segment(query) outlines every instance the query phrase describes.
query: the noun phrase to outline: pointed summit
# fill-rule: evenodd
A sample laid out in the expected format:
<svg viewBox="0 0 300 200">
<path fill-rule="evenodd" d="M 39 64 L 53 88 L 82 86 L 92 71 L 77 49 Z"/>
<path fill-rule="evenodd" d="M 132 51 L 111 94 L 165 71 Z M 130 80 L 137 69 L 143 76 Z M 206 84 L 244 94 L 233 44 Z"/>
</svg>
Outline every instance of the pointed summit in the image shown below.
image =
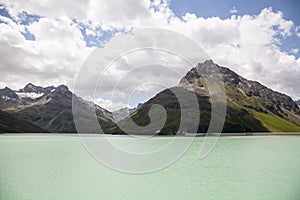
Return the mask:
<svg viewBox="0 0 300 200">
<path fill-rule="evenodd" d="M 28 87 L 26 88 L 36 87 L 34 84 L 30 83 L 29 83 L 25 86 L 25 88 Z"/>
<path fill-rule="evenodd" d="M 202 63 L 198 63 L 197 66 L 199 68 L 207 68 L 212 67 L 217 65 L 212 61 L 214 60 L 209 59 L 211 60 L 206 60 Z"/>
<path fill-rule="evenodd" d="M 30 93 L 43 94 L 47 93 L 56 88 L 54 86 L 44 87 L 46 88 L 39 86 L 37 86 L 31 83 L 28 83 L 24 88 L 19 90 L 18 92 L 26 93 Z"/>
<path fill-rule="evenodd" d="M 57 87 L 55 91 L 56 92 L 61 92 L 62 93 L 70 91 L 69 90 L 69 88 L 65 85 L 61 85 Z"/>
<path fill-rule="evenodd" d="M 39 86 L 36 86 L 31 83 L 28 83 L 24 88 L 19 91 L 21 91 L 25 93 L 35 93 L 39 94 L 40 93 L 44 93 L 43 90 L 43 88 Z"/>
<path fill-rule="evenodd" d="M 18 95 L 11 89 L 7 87 L 3 88 L 5 89 L 0 89 L 0 98 L 7 98 L 5 99 L 9 98 L 14 99 L 18 99 Z"/>
<path fill-rule="evenodd" d="M 200 85 L 202 88 L 204 84 L 204 80 L 200 80 L 200 78 L 202 78 L 215 75 L 216 74 L 223 73 L 221 72 L 222 68 L 221 67 L 213 62 L 213 60 L 209 59 L 211 60 L 207 60 L 202 63 L 199 63 L 189 71 L 187 73 L 181 80 L 179 84 L 182 85 L 194 84 L 195 83 L 200 84 Z"/>
<path fill-rule="evenodd" d="M 208 59 L 210 60 L 207 60 L 203 63 L 207 65 L 210 64 L 214 64 L 215 66 L 215 64 L 212 59 Z"/>
</svg>

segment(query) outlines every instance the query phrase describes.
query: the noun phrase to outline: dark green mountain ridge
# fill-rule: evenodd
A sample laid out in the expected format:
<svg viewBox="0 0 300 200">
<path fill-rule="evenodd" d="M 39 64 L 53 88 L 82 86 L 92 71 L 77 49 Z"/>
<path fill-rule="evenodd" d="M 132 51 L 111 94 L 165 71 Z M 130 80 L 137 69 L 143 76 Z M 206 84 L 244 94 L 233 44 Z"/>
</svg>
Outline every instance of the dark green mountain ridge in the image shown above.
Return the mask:
<svg viewBox="0 0 300 200">
<path fill-rule="evenodd" d="M 0 133 L 23 133 L 27 132 L 34 133 L 42 133 L 47 132 L 47 131 L 27 121 L 16 117 L 6 112 L 2 111 L 0 111 Z"/>
</svg>

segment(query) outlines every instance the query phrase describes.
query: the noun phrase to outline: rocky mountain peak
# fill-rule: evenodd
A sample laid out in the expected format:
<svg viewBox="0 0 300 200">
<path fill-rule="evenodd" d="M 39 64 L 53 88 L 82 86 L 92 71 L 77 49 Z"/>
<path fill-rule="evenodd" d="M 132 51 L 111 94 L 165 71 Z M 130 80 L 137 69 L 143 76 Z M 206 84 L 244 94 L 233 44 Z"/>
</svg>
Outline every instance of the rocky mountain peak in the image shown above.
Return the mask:
<svg viewBox="0 0 300 200">
<path fill-rule="evenodd" d="M 13 99 L 17 99 L 18 97 L 18 95 L 11 89 L 7 87 L 6 87 L 2 89 L 0 89 L 0 98 L 6 98 L 6 99 L 8 98 Z"/>
<path fill-rule="evenodd" d="M 69 90 L 69 88 L 65 85 L 61 85 L 57 87 L 55 91 L 58 92 L 63 92 L 61 93 L 65 92 L 68 92 Z"/>
<path fill-rule="evenodd" d="M 65 85 L 61 85 L 57 87 L 51 86 L 46 87 L 38 86 L 35 85 L 31 83 L 28 83 L 24 88 L 17 91 L 17 93 L 34 93 L 43 95 L 48 94 L 52 92 L 61 93 L 69 92 L 69 90 L 67 86 Z"/>
<path fill-rule="evenodd" d="M 215 75 L 221 76 L 225 87 L 226 93 L 228 100 L 237 103 L 245 104 L 245 102 L 249 101 L 250 107 L 256 110 L 260 111 L 264 110 L 264 111 L 268 110 L 279 115 L 286 115 L 285 110 L 296 112 L 298 109 L 298 107 L 294 101 L 288 96 L 272 90 L 255 81 L 248 80 L 244 78 L 228 68 L 220 66 L 216 64 L 211 60 L 206 60 L 205 62 L 197 64 L 197 66 L 191 69 L 181 81 L 179 85 L 187 89 L 192 89 L 204 95 L 207 90 L 205 87 L 206 83 L 205 77 L 214 78 Z"/>
<path fill-rule="evenodd" d="M 28 83 L 24 88 L 19 90 L 18 92 L 29 93 L 33 93 L 40 94 L 47 93 L 56 88 L 54 86 L 44 87 L 46 88 L 39 86 L 37 86 L 31 83 Z"/>
<path fill-rule="evenodd" d="M 39 93 L 40 93 L 40 91 L 42 87 L 40 87 L 36 86 L 31 83 L 28 83 L 24 88 L 20 90 L 20 91 L 28 93 L 32 92 Z"/>
<path fill-rule="evenodd" d="M 202 63 L 198 63 L 197 66 L 197 67 L 202 68 L 209 68 L 213 66 L 217 66 L 216 65 L 213 61 L 214 60 L 209 59 L 211 60 L 206 60 Z"/>
<path fill-rule="evenodd" d="M 0 90 L 3 92 L 13 92 L 13 90 L 9 89 L 11 88 L 6 87 Z"/>
<path fill-rule="evenodd" d="M 211 59 L 204 61 L 204 64 L 208 65 L 209 64 L 215 64 L 213 60 Z"/>
<path fill-rule="evenodd" d="M 25 87 L 25 88 L 29 88 L 36 87 L 34 84 L 30 83 L 28 83 Z"/>
<path fill-rule="evenodd" d="M 207 60 L 202 63 L 199 63 L 189 71 L 187 73 L 184 79 L 186 79 L 190 82 L 194 82 L 193 79 L 202 77 L 213 76 L 217 74 L 219 75 L 221 74 L 224 78 L 231 79 L 227 81 L 232 81 L 232 79 L 240 79 L 241 77 L 234 72 L 228 68 L 224 67 L 222 67 L 213 62 L 213 60 Z"/>
<path fill-rule="evenodd" d="M 189 71 L 187 73 L 183 79 L 181 80 L 179 84 L 182 85 L 190 87 L 192 83 L 192 85 L 196 86 L 197 85 L 202 88 L 203 88 L 205 84 L 205 80 L 202 78 L 208 77 L 212 77 L 216 75 L 221 75 L 225 78 L 226 77 L 231 77 L 230 80 L 234 77 L 238 78 L 239 76 L 232 71 L 227 68 L 223 67 L 221 67 L 215 63 L 211 60 L 207 60 L 202 63 L 199 63 Z"/>
<path fill-rule="evenodd" d="M 196 67 L 196 72 L 197 70 L 198 74 L 202 76 L 212 74 L 210 73 L 215 73 L 218 69 L 219 67 L 211 60 L 207 60 L 202 63 L 198 63 Z"/>
</svg>

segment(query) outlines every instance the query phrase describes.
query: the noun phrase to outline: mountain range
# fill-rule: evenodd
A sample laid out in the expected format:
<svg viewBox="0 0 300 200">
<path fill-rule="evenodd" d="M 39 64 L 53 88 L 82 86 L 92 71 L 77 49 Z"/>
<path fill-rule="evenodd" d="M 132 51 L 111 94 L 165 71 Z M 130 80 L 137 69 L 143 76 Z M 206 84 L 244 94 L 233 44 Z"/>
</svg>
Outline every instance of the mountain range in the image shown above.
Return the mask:
<svg viewBox="0 0 300 200">
<path fill-rule="evenodd" d="M 211 97 L 204 76 L 212 77 L 215 76 L 211 67 L 218 69 L 218 74 L 222 79 L 224 83 L 226 94 L 226 101 L 227 109 L 223 132 L 300 132 L 300 111 L 299 107 L 300 101 L 295 102 L 288 96 L 272 90 L 255 81 L 248 80 L 240 76 L 228 68 L 220 66 L 211 60 L 206 61 L 198 64 L 186 74 L 177 86 L 162 91 L 146 102 L 133 109 L 125 108 L 113 113 L 91 102 L 85 100 L 70 91 L 66 85 L 44 87 L 36 86 L 30 83 L 20 90 L 13 90 L 7 87 L 0 89 L 0 132 L 43 132 L 66 133 L 73 133 L 77 132 L 74 123 L 72 111 L 72 98 L 84 106 L 95 108 L 98 121 L 106 133 L 115 134 L 125 134 L 118 126 L 127 124 L 131 119 L 137 124 L 144 127 L 150 123 L 149 111 L 152 106 L 158 104 L 164 107 L 167 114 L 166 122 L 161 130 L 154 129 L 144 133 L 141 128 L 140 134 L 148 134 L 153 133 L 170 135 L 179 132 L 177 131 L 189 132 L 189 129 L 184 130 L 180 130 L 179 126 L 182 112 L 193 113 L 192 107 L 186 106 L 181 108 L 174 92 L 179 92 L 186 95 L 195 90 L 196 97 L 199 105 L 200 119 L 197 125 L 197 132 L 202 133 L 207 132 L 211 119 Z M 193 118 L 185 117 L 185 121 L 193 121 Z M 187 106 L 190 100 L 189 98 L 184 98 Z"/>
<path fill-rule="evenodd" d="M 44 88 L 29 83 L 22 89 L 14 91 L 9 88 L 0 89 L 0 109 L 7 114 L 15 118 L 23 120 L 35 126 L 40 127 L 40 131 L 38 131 L 24 127 L 24 129 L 20 129 L 21 132 L 43 132 L 66 133 L 77 133 L 73 118 L 72 109 L 72 98 L 86 106 L 95 108 L 98 120 L 101 126 L 105 127 L 114 125 L 114 120 L 112 116 L 112 113 L 91 102 L 86 101 L 72 93 L 65 84 L 57 87 L 52 86 Z M 15 123 L 11 123 L 11 127 L 13 127 Z M 7 132 L 4 130 L 0 130 L 0 132 Z"/>
</svg>

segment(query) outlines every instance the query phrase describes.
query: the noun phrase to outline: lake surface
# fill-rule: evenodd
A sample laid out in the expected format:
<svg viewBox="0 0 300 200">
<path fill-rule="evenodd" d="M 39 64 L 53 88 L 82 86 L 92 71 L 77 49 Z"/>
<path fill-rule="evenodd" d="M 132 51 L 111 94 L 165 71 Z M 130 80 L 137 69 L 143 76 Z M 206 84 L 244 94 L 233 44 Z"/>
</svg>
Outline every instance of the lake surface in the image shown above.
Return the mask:
<svg viewBox="0 0 300 200">
<path fill-rule="evenodd" d="M 182 199 L 187 200 L 236 200 L 300 200 L 300 137 L 276 136 L 238 137 L 222 137 L 208 157 L 202 160 L 198 159 L 199 149 L 204 138 L 196 138 L 194 143 L 180 159 L 170 166 L 156 172 L 145 174 L 128 174 L 116 171 L 102 165 L 89 155 L 80 142 L 79 137 L 65 136 L 0 136 L 0 200 L 64 200 L 68 199 L 73 200 L 128 200 L 178 200 Z M 149 146 L 165 142 L 165 138 L 156 138 L 156 143 L 149 142 Z M 124 138 L 116 138 L 116 140 L 124 140 Z"/>
</svg>

